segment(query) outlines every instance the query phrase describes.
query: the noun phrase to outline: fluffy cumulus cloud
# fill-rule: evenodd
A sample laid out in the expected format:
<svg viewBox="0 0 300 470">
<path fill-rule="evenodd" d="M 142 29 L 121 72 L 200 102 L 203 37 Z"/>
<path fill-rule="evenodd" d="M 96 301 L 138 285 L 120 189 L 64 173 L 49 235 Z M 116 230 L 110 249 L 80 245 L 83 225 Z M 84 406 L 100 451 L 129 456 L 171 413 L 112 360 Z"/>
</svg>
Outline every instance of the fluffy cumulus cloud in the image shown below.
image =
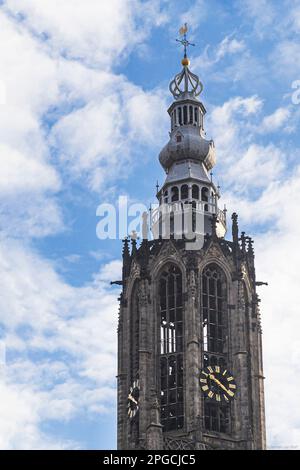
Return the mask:
<svg viewBox="0 0 300 470">
<path fill-rule="evenodd" d="M 280 129 L 283 129 L 285 124 L 289 118 L 291 114 L 290 110 L 287 108 L 279 107 L 281 108 L 276 109 L 273 113 L 264 117 L 262 122 L 260 126 L 260 130 L 262 133 L 267 132 L 274 132 Z"/>
<path fill-rule="evenodd" d="M 63 2 L 56 0 L 43 0 L 43 9 L 33 0 L 6 0 L 4 3 L 6 11 L 13 15 L 19 20 L 34 34 L 44 39 L 50 48 L 71 59 L 78 59 L 93 67 L 97 65 L 109 69 L 114 60 L 119 60 L 146 37 L 150 28 L 155 24 L 160 24 L 164 19 L 159 10 L 159 5 L 157 1 L 140 2 L 136 0 L 113 0 L 109 2 L 100 2 L 96 0 L 87 0 L 83 3 L 79 0 L 70 0 Z"/>
<path fill-rule="evenodd" d="M 6 46 L 1 48 L 0 55 L 0 79 L 4 93 L 3 99 L 0 105 L 0 153 L 2 165 L 2 170 L 0 178 L 0 191 L 4 208 L 1 212 L 1 219 L 2 227 L 8 228 L 5 222 L 9 218 L 9 226 L 20 226 L 23 220 L 17 217 L 22 212 L 25 225 L 35 225 L 34 220 L 30 221 L 33 215 L 32 204 L 24 206 L 23 201 L 27 198 L 34 206 L 41 200 L 44 207 L 52 207 L 56 215 L 52 226 L 49 219 L 49 233 L 56 229 L 60 213 L 55 201 L 51 196 L 60 189 L 61 179 L 56 169 L 52 164 L 49 149 L 47 145 L 41 123 L 41 119 L 43 114 L 53 100 L 57 99 L 59 94 L 55 72 L 56 66 L 33 39 L 10 20 L 0 10 L 0 41 Z M 39 218 L 35 213 L 34 219 Z"/>
<path fill-rule="evenodd" d="M 120 275 L 120 261 L 113 261 L 104 266 L 90 283 L 82 287 L 75 288 L 65 283 L 56 273 L 54 267 L 31 250 L 20 246 L 18 242 L 2 239 L 0 261 L 2 295 L 0 300 L 2 340 L 1 345 L 6 354 L 6 365 L 1 364 L 1 382 L 0 393 L 3 410 L 0 428 L 0 448 L 26 448 L 73 447 L 76 443 L 61 442 L 57 439 L 45 436 L 39 427 L 46 420 L 70 420 L 83 412 L 97 414 L 107 412 L 114 403 L 115 397 L 114 389 L 117 311 L 116 291 L 108 289 L 108 280 Z"/>
<path fill-rule="evenodd" d="M 162 139 L 162 126 L 158 132 L 156 128 L 157 122 L 165 122 L 161 106 L 164 100 L 160 92 L 147 93 L 122 78 L 106 73 L 98 76 L 98 89 L 85 105 L 62 117 L 53 127 L 49 137 L 52 145 L 60 151 L 61 158 L 75 177 L 84 177 L 90 188 L 100 192 L 106 183 L 122 176 L 128 177 L 129 164 L 143 145 L 151 145 Z"/>
<path fill-rule="evenodd" d="M 206 46 L 202 54 L 196 57 L 193 61 L 193 66 L 202 70 L 206 70 L 210 69 L 213 65 L 217 64 L 223 59 L 228 56 L 238 54 L 245 50 L 246 46 L 244 41 L 231 36 L 225 36 L 218 45 L 212 48 L 209 44 Z"/>
<path fill-rule="evenodd" d="M 58 8 L 58 2 L 44 2 L 42 9 L 34 2 L 7 1 L 3 3 L 0 12 L 0 42 L 5 45 L 0 52 L 0 79 L 2 94 L 0 109 L 0 153 L 3 163 L 0 178 L 0 192 L 11 208 L 12 197 L 18 195 L 23 199 L 30 192 L 33 206 L 38 199 L 44 208 L 52 207 L 55 214 L 52 226 L 50 217 L 48 227 L 49 235 L 64 226 L 55 194 L 64 187 L 62 181 L 63 177 L 75 179 L 97 191 L 101 191 L 106 181 L 115 179 L 119 175 L 128 176 L 128 163 L 133 157 L 139 145 L 150 144 L 159 109 L 160 92 L 148 93 L 130 83 L 125 76 L 108 71 L 118 58 L 129 53 L 129 43 L 131 48 L 144 39 L 150 26 L 160 22 L 160 15 L 156 2 L 143 4 L 143 10 L 139 2 L 122 2 L 115 0 L 104 5 L 97 2 L 66 2 Z M 33 212 L 30 204 L 25 207 L 23 221 L 27 226 Z M 21 223 L 8 209 L 3 212 L 3 217 L 16 218 L 9 226 Z M 44 225 L 43 210 L 40 214 L 40 226 Z M 129 30 L 133 39 L 128 42 Z M 115 172 L 110 171 L 111 165 L 115 166 Z M 37 219 L 29 224 L 36 226 Z M 92 69 L 90 62 L 97 66 Z M 141 118 L 136 118 L 138 112 Z"/>
<path fill-rule="evenodd" d="M 31 190 L 58 190 L 59 180 L 49 156 L 49 148 L 55 151 L 59 162 L 70 161 L 69 170 L 75 174 L 83 172 L 93 188 L 101 190 L 101 184 L 109 175 L 105 170 L 111 158 L 116 165 L 122 152 L 125 160 L 130 152 L 132 141 L 124 141 L 126 133 L 133 137 L 135 147 L 138 142 L 143 143 L 151 134 L 158 107 L 158 95 L 147 93 L 129 83 L 124 76 L 104 71 L 115 65 L 114 61 L 127 47 L 132 47 L 144 37 L 145 29 L 141 28 L 141 34 L 132 34 L 129 39 L 129 30 L 135 32 L 134 27 L 140 8 L 138 2 L 129 2 L 129 6 L 117 1 L 101 6 L 101 14 L 97 15 L 98 2 L 91 1 L 83 6 L 81 2 L 64 2 L 63 11 L 53 2 L 46 2 L 42 10 L 33 2 L 13 2 L 5 2 L 0 13 L 0 39 L 7 47 L 1 49 L 1 83 L 5 91 L 5 101 L 0 110 L 1 128 L 1 139 L 8 146 L 1 149 L 7 161 L 0 184 L 0 189 L 9 187 L 11 191 L 24 189 Z M 71 45 L 88 60 L 90 51 L 95 66 L 99 52 L 99 68 L 89 69 L 79 60 L 68 60 L 68 50 L 73 59 Z M 135 120 L 136 105 L 143 105 L 144 120 Z M 155 7 L 145 4 L 145 9 L 149 9 L 148 15 L 144 16 L 146 21 L 156 12 Z M 52 132 L 48 132 L 41 124 L 47 121 L 53 125 Z M 27 162 L 24 174 L 18 176 L 16 169 L 25 166 L 23 159 Z M 45 39 L 39 40 L 34 35 L 45 31 Z M 103 66 L 101 56 L 105 53 L 108 67 Z M 74 21 L 68 21 L 71 15 L 75 16 Z M 40 169 L 40 178 L 36 178 L 36 173 Z M 3 11 L 11 13 L 7 17 Z M 50 42 L 53 36 L 55 43 Z"/>
<path fill-rule="evenodd" d="M 57 264 L 50 262 L 32 246 L 33 239 L 56 235 L 65 230 L 64 209 L 67 201 L 62 196 L 67 190 L 69 199 L 73 181 L 98 192 L 122 176 L 128 177 L 128 163 L 135 157 L 138 146 L 153 145 L 154 123 L 160 114 L 159 101 L 164 99 L 158 91 L 146 92 L 112 69 L 146 38 L 151 29 L 165 20 L 159 11 L 159 2 L 119 1 L 105 2 L 89 1 L 43 2 L 42 8 L 30 0 L 25 2 L 11 1 L 0 2 L 0 40 L 3 46 L 0 52 L 0 151 L 1 163 L 0 190 L 2 206 L 0 216 L 1 223 L 0 266 L 1 275 L 0 330 L 1 343 L 0 398 L 1 405 L 0 448 L 76 448 L 84 444 L 45 431 L 45 422 L 65 422 L 85 416 L 87 422 L 115 407 L 117 292 L 109 287 L 109 281 L 120 276 L 120 261 L 109 262 L 78 288 L 68 284 L 57 272 Z M 77 262 L 79 258 L 66 256 L 66 262 Z"/>
</svg>

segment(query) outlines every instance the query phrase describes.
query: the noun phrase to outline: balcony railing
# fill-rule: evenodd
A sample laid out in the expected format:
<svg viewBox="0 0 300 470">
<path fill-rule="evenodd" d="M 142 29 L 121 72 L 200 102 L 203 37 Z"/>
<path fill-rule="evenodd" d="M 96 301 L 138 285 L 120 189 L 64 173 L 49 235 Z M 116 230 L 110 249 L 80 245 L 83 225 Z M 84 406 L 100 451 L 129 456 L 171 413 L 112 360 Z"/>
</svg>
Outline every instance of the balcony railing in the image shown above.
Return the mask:
<svg viewBox="0 0 300 470">
<path fill-rule="evenodd" d="M 205 215 L 212 215 L 216 214 L 219 221 L 226 227 L 226 212 L 218 208 L 215 202 L 198 201 L 193 203 L 193 207 L 191 203 L 187 204 L 183 204 L 182 202 L 176 202 L 163 204 L 156 208 L 151 210 L 151 225 L 158 223 L 161 217 L 170 214 L 183 213 L 183 214 L 192 210 L 196 212 L 201 213 Z"/>
</svg>

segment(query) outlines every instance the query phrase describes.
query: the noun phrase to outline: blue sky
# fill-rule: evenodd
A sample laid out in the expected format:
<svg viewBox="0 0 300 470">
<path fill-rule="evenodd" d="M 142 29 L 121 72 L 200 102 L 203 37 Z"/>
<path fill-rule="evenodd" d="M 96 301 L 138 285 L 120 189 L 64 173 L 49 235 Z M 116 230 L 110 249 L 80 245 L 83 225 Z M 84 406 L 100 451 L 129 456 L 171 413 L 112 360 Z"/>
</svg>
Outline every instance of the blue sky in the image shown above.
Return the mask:
<svg viewBox="0 0 300 470">
<path fill-rule="evenodd" d="M 179 28 L 186 20 L 190 26 L 190 40 L 197 45 L 190 50 L 191 69 L 199 75 L 204 85 L 202 99 L 207 109 L 206 134 L 215 141 L 218 161 L 214 177 L 221 185 L 223 201 L 231 212 L 239 211 L 241 227 L 255 238 L 258 279 L 269 282 L 269 288 L 261 288 L 265 371 L 268 444 L 274 448 L 296 448 L 300 441 L 300 413 L 298 404 L 300 349 L 298 334 L 299 277 L 300 193 L 299 140 L 300 95 L 295 87 L 300 77 L 300 2 L 259 0 L 165 1 L 112 0 L 108 2 L 93 0 L 9 0 L 0 2 L 0 199 L 0 268 L 1 272 L 0 323 L 1 354 L 0 377 L 0 448 L 114 448 L 116 443 L 116 336 L 118 288 L 109 286 L 110 280 L 119 278 L 121 243 L 117 240 L 100 240 L 96 237 L 97 207 L 104 202 L 115 204 L 120 195 L 127 195 L 130 202 L 154 203 L 155 184 L 165 179 L 157 157 L 168 138 L 169 123 L 166 110 L 171 101 L 167 84 L 180 69 L 181 50 L 175 40 Z"/>
</svg>

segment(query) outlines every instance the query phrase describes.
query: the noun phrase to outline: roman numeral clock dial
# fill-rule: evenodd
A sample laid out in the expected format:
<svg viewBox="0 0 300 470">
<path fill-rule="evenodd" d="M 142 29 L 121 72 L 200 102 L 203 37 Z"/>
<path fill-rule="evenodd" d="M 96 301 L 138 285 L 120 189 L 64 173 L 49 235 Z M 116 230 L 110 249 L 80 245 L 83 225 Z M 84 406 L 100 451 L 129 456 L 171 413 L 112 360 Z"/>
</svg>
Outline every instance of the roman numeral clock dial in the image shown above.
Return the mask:
<svg viewBox="0 0 300 470">
<path fill-rule="evenodd" d="M 139 402 L 140 388 L 139 381 L 138 379 L 133 382 L 133 383 L 129 390 L 127 405 L 127 409 L 128 417 L 131 421 L 137 414 L 139 409 Z"/>
<path fill-rule="evenodd" d="M 201 371 L 200 376 L 200 385 L 201 389 L 205 396 L 214 401 L 218 403 L 219 402 L 227 403 L 234 398 L 237 389 L 235 381 L 233 375 L 226 369 L 219 366 L 209 366 Z"/>
</svg>

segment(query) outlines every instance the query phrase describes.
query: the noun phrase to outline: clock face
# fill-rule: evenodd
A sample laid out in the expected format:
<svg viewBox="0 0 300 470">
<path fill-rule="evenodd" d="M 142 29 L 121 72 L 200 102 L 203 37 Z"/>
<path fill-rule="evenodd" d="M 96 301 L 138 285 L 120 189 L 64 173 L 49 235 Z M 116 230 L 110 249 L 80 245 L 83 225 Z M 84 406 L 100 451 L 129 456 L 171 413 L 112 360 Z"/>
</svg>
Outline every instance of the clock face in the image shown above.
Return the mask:
<svg viewBox="0 0 300 470">
<path fill-rule="evenodd" d="M 136 415 L 139 409 L 139 398 L 140 390 L 139 381 L 138 379 L 133 382 L 133 383 L 129 390 L 127 406 L 128 414 L 129 419 L 133 419 Z"/>
<path fill-rule="evenodd" d="M 234 398 L 236 391 L 236 384 L 233 375 L 225 368 L 218 366 L 209 366 L 201 371 L 200 376 L 200 386 L 205 396 L 212 400 L 216 402 L 220 402 L 227 403 Z"/>
</svg>

